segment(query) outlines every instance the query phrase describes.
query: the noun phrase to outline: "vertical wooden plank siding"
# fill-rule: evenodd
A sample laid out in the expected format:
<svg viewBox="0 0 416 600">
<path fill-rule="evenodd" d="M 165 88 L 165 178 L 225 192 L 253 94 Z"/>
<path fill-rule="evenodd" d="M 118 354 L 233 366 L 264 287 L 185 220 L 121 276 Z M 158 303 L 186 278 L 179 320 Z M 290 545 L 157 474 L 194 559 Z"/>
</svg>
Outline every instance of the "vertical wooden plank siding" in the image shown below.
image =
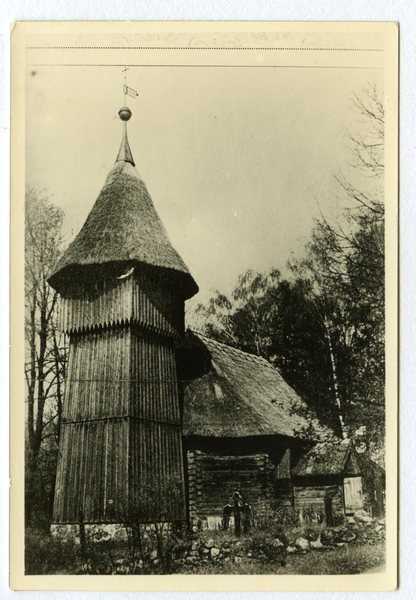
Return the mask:
<svg viewBox="0 0 416 600">
<path fill-rule="evenodd" d="M 120 325 L 128 323 L 133 323 L 141 325 L 155 332 L 160 332 L 177 337 L 182 334 L 184 327 L 184 303 L 171 289 L 165 289 L 162 294 L 154 285 L 147 275 L 133 275 L 121 280 L 114 277 L 93 283 L 85 282 L 78 285 L 76 291 L 72 290 L 70 297 L 60 296 L 59 326 L 66 334 L 111 325 Z"/>
<path fill-rule="evenodd" d="M 166 294 L 152 289 L 150 280 L 131 277 L 124 280 L 103 281 L 99 284 L 79 286 L 75 297 L 62 299 L 60 312 L 61 326 L 70 335 L 70 347 L 61 431 L 53 521 L 57 523 L 77 523 L 82 510 L 84 523 L 125 522 L 133 517 L 143 522 L 185 519 L 185 496 L 179 403 L 173 342 L 183 331 L 183 303 L 172 291 Z M 168 311 L 167 304 L 175 300 L 176 305 Z"/>
</svg>

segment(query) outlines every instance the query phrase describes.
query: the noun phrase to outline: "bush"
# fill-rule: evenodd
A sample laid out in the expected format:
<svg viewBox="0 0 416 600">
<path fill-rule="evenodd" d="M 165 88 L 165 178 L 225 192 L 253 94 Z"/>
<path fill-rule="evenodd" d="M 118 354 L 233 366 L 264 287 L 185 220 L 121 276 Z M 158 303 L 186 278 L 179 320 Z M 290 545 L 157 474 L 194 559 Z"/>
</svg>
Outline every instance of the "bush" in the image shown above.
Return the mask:
<svg viewBox="0 0 416 600">
<path fill-rule="evenodd" d="M 76 564 L 80 562 L 80 548 L 76 545 L 74 541 L 68 541 L 56 540 L 42 530 L 29 528 L 25 532 L 25 575 L 38 575 L 54 573 L 56 574 L 60 573 L 65 574 L 72 572 Z"/>
<path fill-rule="evenodd" d="M 315 541 L 319 536 L 322 530 L 322 527 L 318 525 L 313 526 L 309 525 L 302 527 L 302 537 L 303 537 L 310 541 Z"/>
<path fill-rule="evenodd" d="M 310 504 L 306 506 L 303 510 L 303 519 L 308 523 L 315 523 L 322 524 L 325 519 L 325 514 L 324 510 L 321 505 Z"/>
<path fill-rule="evenodd" d="M 288 543 L 286 536 L 281 529 L 278 537 L 275 532 L 272 532 L 257 531 L 253 531 L 251 536 L 247 541 L 247 548 L 253 552 L 258 557 L 263 555 L 270 562 L 283 561 L 286 556 L 286 550 Z"/>
<path fill-rule="evenodd" d="M 280 524 L 284 526 L 296 526 L 299 522 L 299 516 L 298 512 L 294 507 L 290 506 L 277 506 L 275 510 L 275 515 L 276 521 Z"/>
<path fill-rule="evenodd" d="M 341 510 L 335 510 L 333 514 L 333 518 L 334 526 L 338 526 L 343 525 L 346 519 L 344 512 Z"/>
<path fill-rule="evenodd" d="M 94 575 L 117 574 L 159 574 L 172 573 L 178 568 L 175 560 L 183 550 L 186 540 L 180 538 L 174 528 L 163 524 L 143 525 L 127 530 L 127 536 L 123 539 L 107 539 L 96 530 L 90 532 L 86 531 L 84 540 L 55 538 L 41 529 L 27 528 L 25 534 L 25 574 L 30 575 L 59 574 L 89 574 Z"/>
<path fill-rule="evenodd" d="M 87 537 L 86 541 L 85 558 L 82 570 L 91 574 L 164 574 L 173 573 L 176 568 L 175 560 L 183 548 L 185 542 L 171 524 L 163 523 L 156 523 L 145 525 L 131 522 L 125 529 L 126 537 L 122 540 L 109 539 L 98 543 Z"/>
</svg>

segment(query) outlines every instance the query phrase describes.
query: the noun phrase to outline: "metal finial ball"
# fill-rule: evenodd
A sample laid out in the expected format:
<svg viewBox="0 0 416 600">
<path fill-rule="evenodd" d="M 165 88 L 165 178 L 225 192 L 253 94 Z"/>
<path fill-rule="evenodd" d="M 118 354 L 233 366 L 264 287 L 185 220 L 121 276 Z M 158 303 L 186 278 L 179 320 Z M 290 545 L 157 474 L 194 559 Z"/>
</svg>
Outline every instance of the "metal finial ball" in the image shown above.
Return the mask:
<svg viewBox="0 0 416 600">
<path fill-rule="evenodd" d="M 121 120 L 126 121 L 127 121 L 131 118 L 132 114 L 131 110 L 127 107 L 123 107 L 119 110 L 118 114 Z"/>
</svg>

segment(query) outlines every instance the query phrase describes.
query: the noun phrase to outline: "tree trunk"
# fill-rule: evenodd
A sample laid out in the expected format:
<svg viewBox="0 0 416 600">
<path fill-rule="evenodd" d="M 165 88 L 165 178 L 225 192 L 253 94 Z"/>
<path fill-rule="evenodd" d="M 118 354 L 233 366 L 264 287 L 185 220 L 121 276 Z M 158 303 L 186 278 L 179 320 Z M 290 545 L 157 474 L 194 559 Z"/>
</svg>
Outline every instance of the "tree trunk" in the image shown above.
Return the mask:
<svg viewBox="0 0 416 600">
<path fill-rule="evenodd" d="M 28 403 L 27 440 L 25 462 L 25 516 L 26 524 L 30 522 L 32 514 L 32 502 L 34 486 L 36 460 L 34 459 L 33 450 L 35 433 L 34 426 L 34 410 L 36 386 L 36 318 L 35 299 L 30 309 L 29 326 L 30 363 L 28 379 Z"/>
<path fill-rule="evenodd" d="M 347 438 L 347 434 L 344 423 L 343 417 L 341 411 L 341 403 L 340 399 L 338 382 L 336 365 L 332 342 L 329 322 L 326 314 L 324 318 L 325 334 L 327 339 L 330 358 L 331 364 L 333 383 L 335 400 L 337 408 L 337 414 L 339 422 L 341 432 L 343 439 Z"/>
<path fill-rule="evenodd" d="M 42 440 L 43 426 L 43 418 L 45 402 L 45 356 L 47 347 L 48 329 L 46 302 L 47 301 L 43 300 L 40 312 L 40 330 L 38 334 L 39 340 L 39 351 L 37 363 L 38 391 L 37 395 L 36 426 L 31 447 L 32 458 L 35 462 L 38 456 Z"/>
<path fill-rule="evenodd" d="M 30 310 L 30 337 L 29 341 L 30 347 L 30 372 L 28 384 L 28 440 L 29 448 L 31 448 L 33 444 L 34 430 L 34 406 L 35 398 L 36 376 L 36 328 L 35 315 L 36 313 L 35 306 L 35 302 Z"/>
</svg>

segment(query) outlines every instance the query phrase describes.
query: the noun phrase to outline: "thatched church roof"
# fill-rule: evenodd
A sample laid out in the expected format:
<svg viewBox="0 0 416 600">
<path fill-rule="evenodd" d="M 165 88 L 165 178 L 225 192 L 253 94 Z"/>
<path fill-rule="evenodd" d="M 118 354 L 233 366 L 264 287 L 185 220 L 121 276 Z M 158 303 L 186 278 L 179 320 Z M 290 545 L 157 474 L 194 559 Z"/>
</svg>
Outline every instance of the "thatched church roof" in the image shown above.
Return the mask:
<svg viewBox="0 0 416 600">
<path fill-rule="evenodd" d="M 185 299 L 191 297 L 199 290 L 182 259 L 172 246 L 165 229 L 156 211 L 146 186 L 135 167 L 125 133 L 116 163 L 111 170 L 97 199 L 81 230 L 62 256 L 49 279 L 50 284 L 57 289 L 63 286 L 63 280 L 71 276 L 83 277 L 82 271 L 91 266 L 103 266 L 121 262 L 133 266 L 138 263 L 156 267 L 177 275 L 178 286 L 181 290 Z"/>
<path fill-rule="evenodd" d="M 307 406 L 297 394 L 284 380 L 278 371 L 265 359 L 249 354 L 188 330 L 185 342 L 178 354 L 178 377 L 184 381 L 184 403 L 183 432 L 185 436 L 224 437 L 239 437 L 279 435 L 306 439 L 308 427 L 313 424 L 318 437 L 325 435 L 325 430 L 308 412 Z"/>
</svg>

